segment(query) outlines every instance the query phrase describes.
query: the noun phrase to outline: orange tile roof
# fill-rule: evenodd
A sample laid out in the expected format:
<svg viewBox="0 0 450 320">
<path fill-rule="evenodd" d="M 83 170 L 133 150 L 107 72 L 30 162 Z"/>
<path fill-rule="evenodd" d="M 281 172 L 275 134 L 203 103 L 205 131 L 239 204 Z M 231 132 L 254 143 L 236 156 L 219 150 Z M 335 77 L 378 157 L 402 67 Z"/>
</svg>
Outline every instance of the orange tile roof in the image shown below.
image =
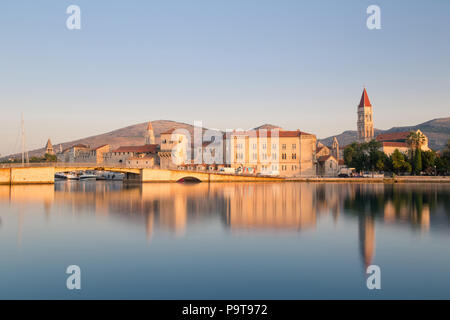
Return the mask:
<svg viewBox="0 0 450 320">
<path fill-rule="evenodd" d="M 247 135 L 251 137 L 252 136 L 256 135 L 256 137 L 271 137 L 273 132 L 274 133 L 274 137 L 276 137 L 276 132 L 278 131 L 278 137 L 298 137 L 304 135 L 314 135 L 309 133 L 308 133 L 298 130 L 292 131 L 282 130 L 268 130 L 264 131 L 256 130 L 250 130 L 246 131 L 235 131 L 228 133 L 231 135 Z"/>
<path fill-rule="evenodd" d="M 376 140 L 381 142 L 382 141 L 402 140 L 407 140 L 408 136 L 410 133 L 410 131 L 404 131 L 402 132 L 397 132 L 391 133 L 379 134 L 376 138 Z"/>
<path fill-rule="evenodd" d="M 104 144 L 97 147 L 93 149 L 96 150 L 97 150 L 106 146 L 108 146 L 108 144 Z"/>
<path fill-rule="evenodd" d="M 159 145 L 155 144 L 148 144 L 150 145 L 136 146 L 121 146 L 118 148 L 112 151 L 113 152 L 124 152 L 143 153 L 156 153 L 158 149 Z"/>
<path fill-rule="evenodd" d="M 366 89 L 364 88 L 359 105 L 358 106 L 359 108 L 364 107 L 370 107 L 372 106 L 369 99 Z"/>
</svg>

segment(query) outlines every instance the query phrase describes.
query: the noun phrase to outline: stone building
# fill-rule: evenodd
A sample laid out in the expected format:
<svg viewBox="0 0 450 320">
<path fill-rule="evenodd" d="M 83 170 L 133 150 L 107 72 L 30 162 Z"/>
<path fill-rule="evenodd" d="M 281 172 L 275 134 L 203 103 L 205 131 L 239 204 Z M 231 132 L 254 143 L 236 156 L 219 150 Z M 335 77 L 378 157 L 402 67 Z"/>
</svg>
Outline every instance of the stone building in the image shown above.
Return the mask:
<svg viewBox="0 0 450 320">
<path fill-rule="evenodd" d="M 86 162 L 89 157 L 89 155 L 90 147 L 86 145 L 82 144 L 76 144 L 66 149 L 65 149 L 61 152 L 57 154 L 57 155 L 58 162 L 64 162 L 73 163 L 82 162 Z"/>
<path fill-rule="evenodd" d="M 358 142 L 367 142 L 374 139 L 373 113 L 373 109 L 368 96 L 365 88 L 364 88 L 359 105 L 357 111 L 357 136 Z"/>
<path fill-rule="evenodd" d="M 397 148 L 401 152 L 407 154 L 411 149 L 408 143 L 408 137 L 411 131 L 402 131 L 404 132 L 399 132 L 379 134 L 376 138 L 376 142 L 377 141 L 381 143 L 381 150 L 388 155 L 391 155 Z M 428 137 L 419 130 L 416 130 L 415 133 L 420 134 L 425 138 L 421 146 L 421 151 L 429 151 L 430 149 L 428 145 Z"/>
<path fill-rule="evenodd" d="M 339 173 L 340 166 L 339 162 L 333 155 L 329 154 L 330 155 L 324 155 L 317 158 L 318 165 L 317 166 L 317 174 L 318 176 L 329 177 L 334 177 L 338 175 Z"/>
<path fill-rule="evenodd" d="M 154 168 L 157 164 L 157 160 L 158 158 L 153 154 L 151 155 L 144 155 L 136 156 L 128 158 L 125 162 L 127 167 L 148 168 Z"/>
<path fill-rule="evenodd" d="M 106 144 L 99 146 L 90 150 L 89 153 L 88 162 L 91 163 L 95 163 L 99 164 L 104 162 L 104 158 L 106 154 L 110 151 L 110 146 L 109 144 Z"/>
<path fill-rule="evenodd" d="M 146 160 L 140 160 L 143 161 L 149 161 L 149 158 L 153 158 L 152 162 L 152 166 L 159 165 L 159 161 L 158 154 L 159 146 L 155 144 L 148 144 L 150 145 L 136 146 L 122 146 L 109 152 L 105 154 L 104 161 L 105 163 L 114 165 L 115 164 L 127 164 L 127 160 L 132 159 L 136 160 L 136 158 L 146 158 Z"/>
<path fill-rule="evenodd" d="M 185 165 L 192 162 L 190 160 L 191 157 L 188 158 L 190 140 L 189 138 L 190 134 L 187 130 L 179 129 L 171 129 L 171 130 L 161 133 L 160 140 L 160 150 L 158 154 L 159 155 L 160 165 L 162 169 L 176 169 L 180 166 Z"/>
<path fill-rule="evenodd" d="M 319 142 L 318 142 L 316 151 L 317 165 L 317 176 L 332 177 L 338 175 L 343 164 L 340 160 L 340 153 L 339 144 L 335 136 L 334 138 L 332 146 L 328 147 Z"/>
<path fill-rule="evenodd" d="M 57 155 L 58 162 L 77 163 L 93 163 L 100 164 L 104 162 L 105 154 L 109 153 L 110 147 L 108 144 L 99 146 L 94 148 L 90 148 L 89 146 L 82 144 L 77 144 L 61 151 Z"/>
<path fill-rule="evenodd" d="M 330 155 L 331 153 L 331 152 L 330 148 L 326 146 L 320 142 L 318 142 L 316 148 L 316 157 L 318 158 L 322 156 Z"/>
<path fill-rule="evenodd" d="M 251 168 L 258 174 L 275 175 L 285 177 L 308 176 L 312 176 L 316 175 L 316 136 L 299 130 L 293 131 L 277 130 L 264 130 L 234 131 L 227 135 L 225 153 L 226 163 L 231 165 L 234 168 L 241 168 L 245 171 L 246 169 Z"/>
</svg>

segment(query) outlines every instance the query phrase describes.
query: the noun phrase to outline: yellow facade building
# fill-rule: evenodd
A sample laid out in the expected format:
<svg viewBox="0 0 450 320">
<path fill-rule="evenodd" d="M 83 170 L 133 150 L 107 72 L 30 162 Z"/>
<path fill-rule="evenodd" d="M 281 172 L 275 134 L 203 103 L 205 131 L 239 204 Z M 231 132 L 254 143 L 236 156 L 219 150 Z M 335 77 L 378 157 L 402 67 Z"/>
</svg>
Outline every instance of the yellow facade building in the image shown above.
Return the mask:
<svg viewBox="0 0 450 320">
<path fill-rule="evenodd" d="M 249 131 L 234 131 L 227 134 L 225 153 L 226 163 L 228 163 L 234 168 L 241 168 L 245 171 L 246 168 L 251 168 L 257 173 L 261 174 L 274 175 L 286 177 L 307 176 L 314 176 L 316 173 L 316 158 L 315 153 L 317 140 L 315 135 L 298 130 L 294 131 L 276 130 L 251 130 Z"/>
</svg>

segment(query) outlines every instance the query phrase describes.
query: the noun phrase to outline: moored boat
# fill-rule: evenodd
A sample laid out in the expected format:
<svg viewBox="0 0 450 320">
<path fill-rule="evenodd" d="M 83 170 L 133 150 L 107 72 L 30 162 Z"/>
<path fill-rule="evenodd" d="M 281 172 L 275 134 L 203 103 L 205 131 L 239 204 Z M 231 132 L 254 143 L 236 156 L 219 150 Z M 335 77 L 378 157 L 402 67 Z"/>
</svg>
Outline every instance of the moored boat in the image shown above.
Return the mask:
<svg viewBox="0 0 450 320">
<path fill-rule="evenodd" d="M 95 174 L 88 173 L 84 173 L 79 176 L 79 180 L 81 181 L 82 180 L 96 180 L 97 178 Z"/>
<path fill-rule="evenodd" d="M 79 176 L 74 172 L 70 172 L 65 174 L 66 175 L 66 179 L 69 180 L 79 180 Z"/>
</svg>

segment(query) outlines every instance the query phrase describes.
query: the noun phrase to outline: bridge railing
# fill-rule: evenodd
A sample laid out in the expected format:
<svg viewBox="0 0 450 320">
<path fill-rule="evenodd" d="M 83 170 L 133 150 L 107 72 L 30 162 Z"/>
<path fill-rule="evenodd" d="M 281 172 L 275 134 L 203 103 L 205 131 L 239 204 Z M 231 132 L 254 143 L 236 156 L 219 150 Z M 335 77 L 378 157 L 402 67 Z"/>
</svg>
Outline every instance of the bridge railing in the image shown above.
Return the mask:
<svg viewBox="0 0 450 320">
<path fill-rule="evenodd" d="M 0 164 L 0 168 L 31 168 L 44 167 L 67 168 L 99 168 L 103 168 L 107 171 L 108 168 L 123 169 L 143 169 L 148 167 L 143 167 L 139 166 L 122 164 L 118 163 L 110 164 L 100 163 L 81 163 L 59 162 L 45 162 L 41 163 L 14 163 Z M 218 171 L 210 170 L 195 169 L 191 170 L 181 169 L 167 169 L 169 170 L 173 170 L 189 172 L 204 173 L 210 173 L 222 175 L 250 176 L 273 177 L 268 175 L 261 175 L 241 173 L 227 173 Z"/>
</svg>

